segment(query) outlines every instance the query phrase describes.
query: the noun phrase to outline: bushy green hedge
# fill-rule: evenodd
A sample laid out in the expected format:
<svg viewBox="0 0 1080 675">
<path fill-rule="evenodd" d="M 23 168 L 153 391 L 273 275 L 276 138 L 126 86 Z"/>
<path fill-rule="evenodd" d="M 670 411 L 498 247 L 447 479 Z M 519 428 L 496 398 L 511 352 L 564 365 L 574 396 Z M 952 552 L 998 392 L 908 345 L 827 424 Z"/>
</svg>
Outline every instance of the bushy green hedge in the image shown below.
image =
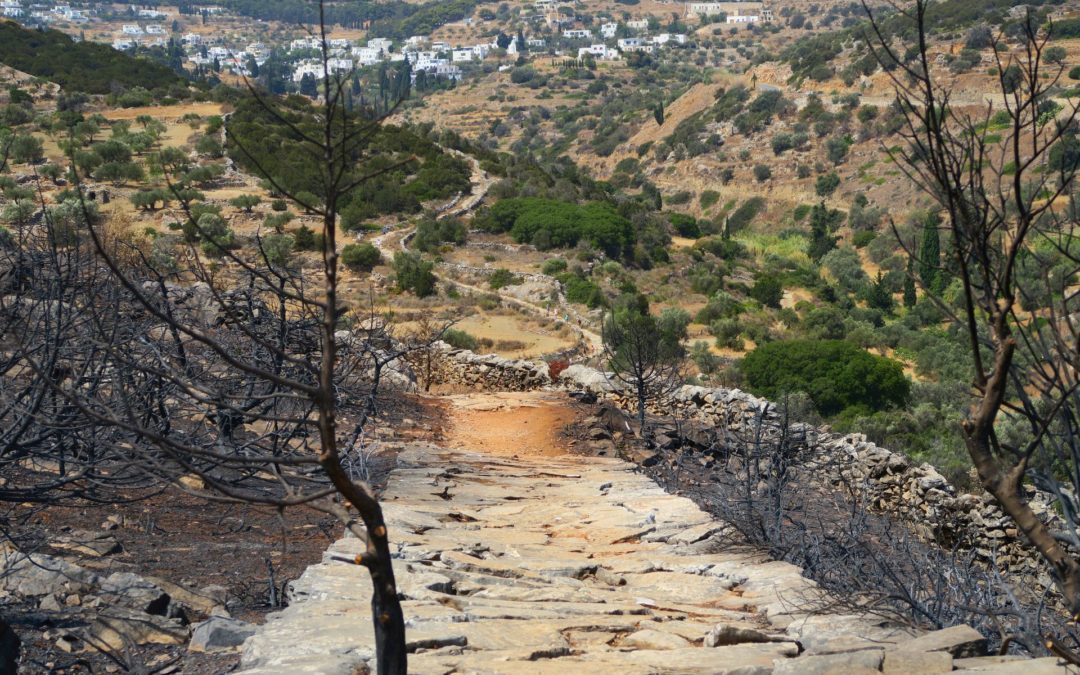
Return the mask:
<svg viewBox="0 0 1080 675">
<path fill-rule="evenodd" d="M 742 370 L 749 388 L 754 393 L 776 401 L 787 393 L 802 391 L 809 395 L 822 415 L 833 415 L 853 409 L 868 412 L 905 405 L 910 395 L 910 384 L 898 362 L 871 354 L 848 342 L 841 340 L 794 340 L 769 343 L 756 348 L 742 361 Z"/>
<path fill-rule="evenodd" d="M 529 197 L 504 199 L 491 207 L 478 224 L 491 231 L 502 232 L 509 231 L 516 241 L 535 245 L 541 250 L 572 247 L 582 240 L 603 251 L 610 257 L 622 257 L 633 245 L 635 238 L 631 223 L 606 202 L 593 202 L 581 205 L 550 199 Z"/>
</svg>

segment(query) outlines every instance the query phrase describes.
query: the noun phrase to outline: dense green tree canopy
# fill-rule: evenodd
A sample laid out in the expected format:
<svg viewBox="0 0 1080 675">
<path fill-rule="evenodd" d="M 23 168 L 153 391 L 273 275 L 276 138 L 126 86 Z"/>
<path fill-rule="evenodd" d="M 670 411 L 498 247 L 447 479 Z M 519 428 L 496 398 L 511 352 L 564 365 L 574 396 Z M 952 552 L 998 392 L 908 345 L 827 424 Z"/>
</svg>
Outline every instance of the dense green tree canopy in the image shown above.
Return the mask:
<svg viewBox="0 0 1080 675">
<path fill-rule="evenodd" d="M 825 415 L 834 415 L 850 409 L 868 412 L 905 405 L 910 392 L 910 384 L 898 362 L 871 354 L 844 340 L 792 340 L 765 344 L 758 347 L 746 356 L 741 366 L 750 390 L 756 394 L 775 400 L 788 393 L 801 391 L 809 395 L 820 412 Z"/>
<path fill-rule="evenodd" d="M 148 89 L 164 88 L 184 82 L 170 68 L 146 59 L 134 58 L 107 45 L 90 41 L 77 42 L 67 35 L 57 30 L 29 30 L 12 21 L 0 21 L 0 62 L 24 72 L 56 82 L 69 91 L 78 91 L 95 94 L 108 94 L 116 87 L 127 88 L 142 87 Z"/>
</svg>

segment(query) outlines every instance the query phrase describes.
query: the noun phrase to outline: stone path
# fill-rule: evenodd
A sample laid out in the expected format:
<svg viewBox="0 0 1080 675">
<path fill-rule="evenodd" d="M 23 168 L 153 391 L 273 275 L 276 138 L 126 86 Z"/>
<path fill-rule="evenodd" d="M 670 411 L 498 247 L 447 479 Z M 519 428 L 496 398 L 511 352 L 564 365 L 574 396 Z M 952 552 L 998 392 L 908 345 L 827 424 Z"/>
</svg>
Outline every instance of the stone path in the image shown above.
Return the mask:
<svg viewBox="0 0 1080 675">
<path fill-rule="evenodd" d="M 496 456 L 422 445 L 403 449 L 384 501 L 407 623 L 411 673 L 718 673 L 941 672 L 969 666 L 988 672 L 1021 672 L 1021 664 L 994 658 L 962 659 L 978 650 L 978 636 L 964 626 L 912 640 L 909 632 L 873 618 L 802 612 L 815 597 L 813 584 L 800 576 L 798 568 L 731 545 L 726 528 L 685 498 L 669 495 L 623 460 L 587 457 Z M 272 617 L 244 646 L 241 673 L 355 673 L 373 664 L 369 579 L 364 569 L 332 559 L 351 556 L 362 549 L 359 540 L 347 538 L 334 543 L 323 560 L 292 584 L 290 607 Z M 1051 660 L 1021 662 L 1024 675 L 1058 671 Z"/>
</svg>

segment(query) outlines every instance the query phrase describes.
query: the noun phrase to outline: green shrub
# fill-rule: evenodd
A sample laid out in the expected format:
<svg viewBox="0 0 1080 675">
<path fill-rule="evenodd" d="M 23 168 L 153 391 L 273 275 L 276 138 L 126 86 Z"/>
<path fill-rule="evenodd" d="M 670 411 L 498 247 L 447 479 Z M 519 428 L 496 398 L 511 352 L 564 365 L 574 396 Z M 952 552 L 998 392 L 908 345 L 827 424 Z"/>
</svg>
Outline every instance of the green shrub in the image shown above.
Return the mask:
<svg viewBox="0 0 1080 675">
<path fill-rule="evenodd" d="M 668 197 L 666 201 L 668 204 L 675 205 L 681 205 L 689 203 L 692 199 L 693 193 L 683 190 L 685 191 L 680 191 Z"/>
<path fill-rule="evenodd" d="M 877 233 L 871 230 L 859 230 L 854 233 L 852 243 L 855 248 L 863 248 L 876 238 Z"/>
<path fill-rule="evenodd" d="M 442 336 L 442 341 L 457 349 L 462 349 L 474 351 L 478 348 L 479 344 L 476 337 L 463 330 L 451 328 L 445 331 Z"/>
<path fill-rule="evenodd" d="M 699 206 L 703 209 L 707 209 L 716 204 L 720 197 L 720 193 L 713 190 L 706 190 L 701 193 L 699 200 Z"/>
<path fill-rule="evenodd" d="M 702 233 L 696 219 L 692 216 L 686 214 L 676 213 L 669 214 L 669 221 L 680 236 L 696 239 L 700 237 Z"/>
<path fill-rule="evenodd" d="M 368 242 L 359 243 L 346 245 L 342 250 L 341 257 L 342 263 L 351 270 L 356 271 L 369 271 L 382 262 L 381 254 L 375 246 Z"/>
<path fill-rule="evenodd" d="M 827 197 L 833 194 L 840 184 L 840 179 L 836 171 L 821 175 L 817 179 L 815 185 L 816 194 L 821 197 Z"/>
<path fill-rule="evenodd" d="M 489 279 L 489 285 L 492 290 L 496 290 L 511 285 L 519 285 L 524 282 L 521 278 L 514 274 L 510 270 L 503 268 L 498 268 L 492 274 Z"/>
<path fill-rule="evenodd" d="M 410 252 L 397 252 L 394 257 L 393 263 L 398 287 L 402 290 L 413 292 L 417 297 L 425 297 L 434 293 L 436 280 L 433 271 L 434 266 L 432 262 L 423 260 L 419 254 Z"/>
<path fill-rule="evenodd" d="M 567 274 L 563 280 L 567 300 L 572 303 L 581 303 L 592 309 L 606 305 L 606 298 L 599 286 L 588 280 L 573 274 Z"/>
<path fill-rule="evenodd" d="M 552 258 L 545 261 L 541 270 L 543 274 L 554 276 L 563 272 L 567 269 L 567 261 L 561 258 Z"/>
<path fill-rule="evenodd" d="M 873 355 L 848 342 L 840 340 L 794 340 L 769 343 L 758 347 L 745 357 L 741 365 L 749 389 L 756 394 L 775 400 L 788 393 L 801 392 L 808 394 L 821 414 L 830 416 L 849 410 L 876 411 L 905 405 L 910 395 L 910 383 L 904 375 L 901 363 Z"/>
<path fill-rule="evenodd" d="M 417 223 L 416 232 L 411 242 L 411 246 L 418 250 L 426 252 L 433 252 L 444 244 L 460 245 L 465 243 L 467 239 L 467 228 L 461 221 L 451 218 L 437 220 L 430 218 L 426 218 Z"/>
<path fill-rule="evenodd" d="M 750 297 L 756 300 L 766 307 L 779 308 L 784 293 L 783 284 L 775 276 L 766 274 L 758 274 L 754 284 L 751 288 L 748 293 Z"/>
</svg>

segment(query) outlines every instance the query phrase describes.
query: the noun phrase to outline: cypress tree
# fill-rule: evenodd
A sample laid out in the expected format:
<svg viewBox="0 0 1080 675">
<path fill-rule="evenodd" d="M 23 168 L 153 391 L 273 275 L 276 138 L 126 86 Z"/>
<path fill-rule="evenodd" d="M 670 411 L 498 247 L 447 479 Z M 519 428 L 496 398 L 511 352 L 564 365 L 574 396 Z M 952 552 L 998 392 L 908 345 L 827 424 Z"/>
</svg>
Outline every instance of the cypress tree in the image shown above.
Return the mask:
<svg viewBox="0 0 1080 675">
<path fill-rule="evenodd" d="M 938 228 L 940 221 L 936 214 L 928 214 L 924 219 L 921 245 L 919 251 L 919 277 L 926 289 L 936 293 L 940 292 L 941 281 L 940 260 L 940 239 Z"/>
<path fill-rule="evenodd" d="M 914 260 L 909 257 L 906 275 L 903 288 L 903 303 L 904 307 L 909 309 L 914 307 L 917 301 L 917 297 L 914 276 Z"/>
</svg>

